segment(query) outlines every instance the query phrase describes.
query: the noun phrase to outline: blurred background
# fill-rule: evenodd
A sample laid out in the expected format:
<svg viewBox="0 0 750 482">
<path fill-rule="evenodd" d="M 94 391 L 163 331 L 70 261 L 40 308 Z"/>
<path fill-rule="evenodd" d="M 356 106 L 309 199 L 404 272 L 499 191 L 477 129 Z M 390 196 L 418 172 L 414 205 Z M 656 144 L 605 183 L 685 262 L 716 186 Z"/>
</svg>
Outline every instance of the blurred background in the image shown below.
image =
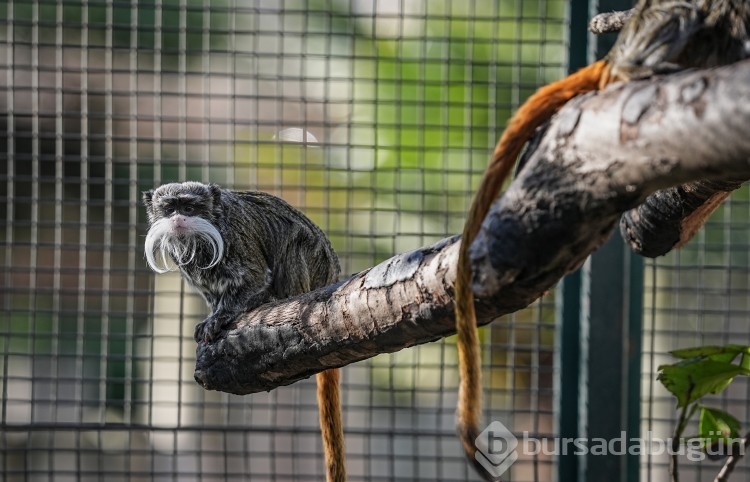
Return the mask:
<svg viewBox="0 0 750 482">
<path fill-rule="evenodd" d="M 174 273 L 157 276 L 147 268 L 142 252 L 147 223 L 140 192 L 170 181 L 199 180 L 237 189 L 260 189 L 282 197 L 306 213 L 330 236 L 346 274 L 359 272 L 387 258 L 460 232 L 473 191 L 510 113 L 537 88 L 590 61 L 611 39 L 589 39 L 585 25 L 592 11 L 628 7 L 628 2 L 491 0 L 269 1 L 259 0 L 0 1 L 0 180 L 0 309 L 0 481 L 125 481 L 322 480 L 323 469 L 313 380 L 245 397 L 205 391 L 194 382 L 193 326 L 207 315 L 207 307 Z M 656 366 L 670 361 L 667 350 L 703 344 L 748 343 L 747 317 L 750 312 L 750 202 L 745 188 L 737 192 L 685 249 L 651 262 L 633 258 L 616 238 L 601 255 L 539 302 L 480 331 L 485 369 L 485 423 L 498 419 L 521 437 L 524 431 L 537 438 L 628 428 L 668 436 L 674 428 L 674 401 L 655 379 Z M 455 340 L 451 338 L 345 367 L 342 374 L 348 465 L 350 480 L 476 480 L 463 458 L 454 430 L 457 381 Z M 609 470 L 615 480 L 667 480 L 667 456 L 626 457 L 597 469 L 597 461 L 541 455 L 519 457 L 506 480 L 593 480 Z M 715 402 L 742 420 L 750 420 L 747 384 L 739 384 Z M 708 461 L 683 468 L 683 480 L 712 480 L 720 465 Z M 613 335 L 604 343 L 595 338 L 599 332 Z M 738 481 L 750 472 L 739 467 Z"/>
</svg>

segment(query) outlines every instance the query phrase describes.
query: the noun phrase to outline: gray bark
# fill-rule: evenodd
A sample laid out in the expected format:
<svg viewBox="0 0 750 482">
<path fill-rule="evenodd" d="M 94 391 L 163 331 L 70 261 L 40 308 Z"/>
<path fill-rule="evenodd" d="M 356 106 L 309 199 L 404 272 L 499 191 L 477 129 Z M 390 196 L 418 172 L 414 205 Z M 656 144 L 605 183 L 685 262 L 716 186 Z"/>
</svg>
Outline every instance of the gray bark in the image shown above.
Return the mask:
<svg viewBox="0 0 750 482">
<path fill-rule="evenodd" d="M 735 190 L 741 187 L 746 179 L 721 181 L 701 180 L 661 190 L 649 196 L 643 203 L 627 212 L 620 219 L 620 233 L 630 247 L 635 253 L 648 257 L 655 257 L 663 255 L 674 249 L 685 245 L 702 226 L 715 209 Z"/>
<path fill-rule="evenodd" d="M 621 214 L 635 207 L 657 190 L 702 179 L 750 179 L 750 60 L 726 67 L 615 85 L 603 91 L 582 96 L 567 104 L 550 124 L 514 182 L 493 205 L 471 250 L 479 325 L 529 305 L 579 264 L 609 237 Z M 289 384 L 320 371 L 435 340 L 455 333 L 452 301 L 458 238 L 452 237 L 433 246 L 397 256 L 336 285 L 257 309 L 238 318 L 236 326 L 214 343 L 198 345 L 195 378 L 204 388 L 246 394 Z"/>
</svg>

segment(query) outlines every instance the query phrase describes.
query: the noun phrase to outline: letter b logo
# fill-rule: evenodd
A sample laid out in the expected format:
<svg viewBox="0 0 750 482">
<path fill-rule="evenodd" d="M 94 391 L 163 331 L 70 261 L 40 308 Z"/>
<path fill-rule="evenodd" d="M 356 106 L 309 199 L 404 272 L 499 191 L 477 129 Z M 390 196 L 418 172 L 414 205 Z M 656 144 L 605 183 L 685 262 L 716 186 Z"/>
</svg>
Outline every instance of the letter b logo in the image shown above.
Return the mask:
<svg viewBox="0 0 750 482">
<path fill-rule="evenodd" d="M 493 478 L 498 478 L 518 459 L 518 454 L 515 450 L 518 444 L 517 438 L 500 422 L 494 421 L 476 438 L 475 443 L 477 450 L 475 453 L 475 458 L 488 472 Z"/>
</svg>

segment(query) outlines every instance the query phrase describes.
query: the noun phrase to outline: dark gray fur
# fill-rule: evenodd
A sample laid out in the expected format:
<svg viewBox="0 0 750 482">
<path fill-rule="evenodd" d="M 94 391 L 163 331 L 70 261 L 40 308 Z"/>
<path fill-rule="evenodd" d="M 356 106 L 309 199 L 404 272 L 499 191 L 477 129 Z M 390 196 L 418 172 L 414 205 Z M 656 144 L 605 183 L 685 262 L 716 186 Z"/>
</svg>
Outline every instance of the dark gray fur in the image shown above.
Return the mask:
<svg viewBox="0 0 750 482">
<path fill-rule="evenodd" d="M 199 216 L 210 222 L 216 227 L 225 243 L 224 254 L 220 262 L 211 268 L 201 268 L 209 264 L 212 255 L 208 246 L 200 243 L 193 262 L 180 267 L 181 274 L 205 299 L 211 310 L 209 317 L 195 327 L 195 341 L 215 339 L 224 327 L 235 319 L 239 314 L 253 309 L 266 302 L 286 298 L 316 289 L 336 281 L 340 270 L 337 256 L 322 230 L 303 214 L 278 197 L 258 191 L 234 191 L 223 189 L 216 185 L 191 182 L 166 184 L 143 194 L 150 226 L 161 217 L 168 217 L 176 211 L 186 216 Z M 166 208 L 171 202 L 172 210 Z"/>
<path fill-rule="evenodd" d="M 695 67 L 704 68 L 727 64 L 748 57 L 748 35 L 750 31 L 750 0 L 639 0 L 608 56 L 613 75 L 623 79 L 633 80 Z"/>
</svg>

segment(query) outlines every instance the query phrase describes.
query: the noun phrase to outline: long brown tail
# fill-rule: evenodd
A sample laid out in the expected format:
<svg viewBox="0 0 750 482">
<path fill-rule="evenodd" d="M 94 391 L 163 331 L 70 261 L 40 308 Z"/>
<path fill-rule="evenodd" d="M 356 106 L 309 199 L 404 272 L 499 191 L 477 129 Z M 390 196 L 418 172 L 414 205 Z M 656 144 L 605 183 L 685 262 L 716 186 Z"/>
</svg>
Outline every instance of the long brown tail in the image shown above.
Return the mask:
<svg viewBox="0 0 750 482">
<path fill-rule="evenodd" d="M 316 376 L 317 386 L 317 396 L 326 468 L 326 482 L 346 482 L 345 456 L 344 439 L 340 395 L 340 369 L 331 369 L 320 373 Z"/>
<path fill-rule="evenodd" d="M 482 476 L 488 480 L 494 480 L 475 460 L 475 440 L 479 433 L 479 424 L 482 390 L 480 349 L 477 335 L 473 293 L 471 289 L 471 269 L 468 252 L 492 203 L 498 195 L 503 184 L 509 175 L 524 145 L 538 127 L 548 120 L 556 111 L 575 96 L 597 89 L 608 81 L 608 70 L 605 60 L 594 63 L 563 79 L 542 87 L 523 104 L 512 118 L 495 148 L 489 165 L 481 182 L 465 223 L 459 254 L 455 287 L 455 305 L 459 374 L 460 379 L 457 414 L 457 429 L 465 454 Z"/>
</svg>

